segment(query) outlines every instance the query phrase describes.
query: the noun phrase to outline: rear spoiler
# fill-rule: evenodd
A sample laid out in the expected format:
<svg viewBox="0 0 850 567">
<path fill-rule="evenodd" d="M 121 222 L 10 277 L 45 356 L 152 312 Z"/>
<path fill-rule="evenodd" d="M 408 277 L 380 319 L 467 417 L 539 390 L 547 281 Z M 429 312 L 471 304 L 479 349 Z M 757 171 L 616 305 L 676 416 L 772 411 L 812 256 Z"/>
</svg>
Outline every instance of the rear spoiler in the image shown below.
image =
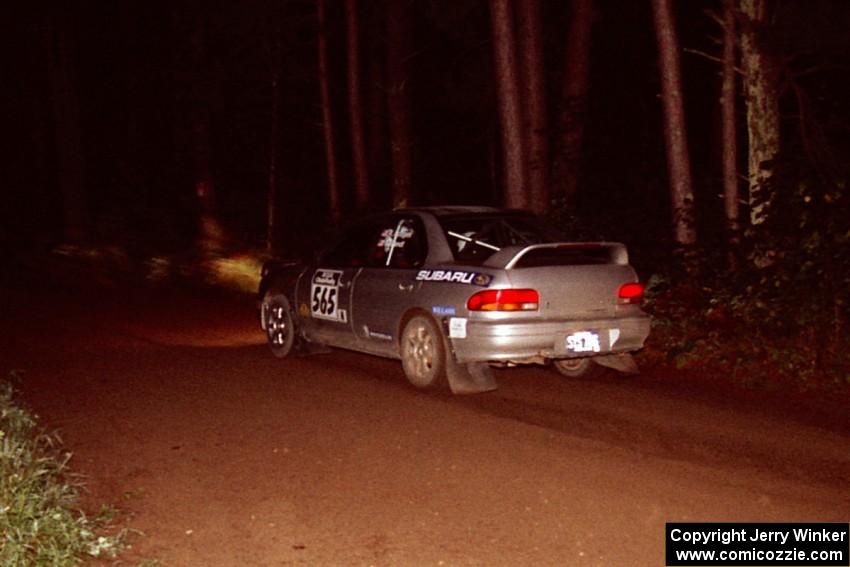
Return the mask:
<svg viewBox="0 0 850 567">
<path fill-rule="evenodd" d="M 629 261 L 627 249 L 624 244 L 616 242 L 557 242 L 522 246 L 512 246 L 503 248 L 489 257 L 483 266 L 498 269 L 507 269 L 559 265 L 586 265 L 609 264 L 628 265 Z"/>
</svg>

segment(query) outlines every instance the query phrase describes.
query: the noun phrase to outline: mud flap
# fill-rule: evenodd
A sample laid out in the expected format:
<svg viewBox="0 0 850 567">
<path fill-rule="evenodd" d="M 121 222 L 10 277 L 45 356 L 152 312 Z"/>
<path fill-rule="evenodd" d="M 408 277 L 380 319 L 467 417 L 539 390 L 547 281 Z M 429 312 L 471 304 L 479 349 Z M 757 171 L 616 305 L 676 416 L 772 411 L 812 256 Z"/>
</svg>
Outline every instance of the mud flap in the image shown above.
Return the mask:
<svg viewBox="0 0 850 567">
<path fill-rule="evenodd" d="M 449 387 L 453 394 L 475 394 L 494 390 L 498 387 L 489 364 L 480 362 L 461 364 L 456 361 L 449 341 L 444 335 L 444 342 L 446 354 L 446 374 Z"/>
<path fill-rule="evenodd" d="M 640 373 L 637 365 L 634 359 L 630 353 L 620 353 L 618 354 L 613 354 L 597 356 L 593 357 L 593 361 L 602 366 L 616 370 L 625 374 L 635 375 Z"/>
</svg>

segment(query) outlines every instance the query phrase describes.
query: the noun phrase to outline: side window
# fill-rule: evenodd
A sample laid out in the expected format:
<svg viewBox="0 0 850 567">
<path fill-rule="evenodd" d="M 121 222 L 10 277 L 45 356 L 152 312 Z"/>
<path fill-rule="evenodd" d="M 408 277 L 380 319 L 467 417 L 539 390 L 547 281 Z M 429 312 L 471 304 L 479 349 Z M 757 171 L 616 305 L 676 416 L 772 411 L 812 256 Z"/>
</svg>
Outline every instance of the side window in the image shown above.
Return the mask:
<svg viewBox="0 0 850 567">
<path fill-rule="evenodd" d="M 383 267 L 403 269 L 413 269 L 423 265 L 427 254 L 427 240 L 421 221 L 412 217 L 392 218 L 383 224 L 373 243 L 373 248 L 369 264 L 373 267 Z"/>
<path fill-rule="evenodd" d="M 411 269 L 421 267 L 425 262 L 428 253 L 427 238 L 424 226 L 420 219 L 414 218 L 401 219 L 401 228 L 399 234 L 399 241 L 402 245 L 397 248 L 389 263 L 390 267 Z"/>
<path fill-rule="evenodd" d="M 379 227 L 372 222 L 354 227 L 346 232 L 336 245 L 323 254 L 319 262 L 320 266 L 345 268 L 352 267 L 359 267 L 371 264 L 372 245 Z"/>
</svg>

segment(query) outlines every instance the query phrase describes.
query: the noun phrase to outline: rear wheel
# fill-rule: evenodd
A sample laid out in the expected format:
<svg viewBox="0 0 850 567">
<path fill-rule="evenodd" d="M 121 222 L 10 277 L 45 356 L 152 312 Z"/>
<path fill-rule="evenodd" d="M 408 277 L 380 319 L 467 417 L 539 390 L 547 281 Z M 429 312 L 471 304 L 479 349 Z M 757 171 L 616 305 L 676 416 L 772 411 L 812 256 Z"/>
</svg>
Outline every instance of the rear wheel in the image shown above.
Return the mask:
<svg viewBox="0 0 850 567">
<path fill-rule="evenodd" d="M 594 378 L 600 376 L 604 373 L 604 369 L 593 361 L 589 356 L 582 358 L 573 358 L 561 359 L 553 361 L 556 370 L 563 375 L 572 378 Z"/>
<path fill-rule="evenodd" d="M 403 329 L 400 344 L 400 354 L 403 368 L 408 381 L 417 388 L 428 389 L 439 387 L 445 382 L 446 356 L 442 334 L 434 321 L 427 316 L 417 315 L 410 319 Z"/>
<path fill-rule="evenodd" d="M 268 294 L 263 305 L 266 333 L 269 346 L 275 357 L 282 358 L 288 356 L 292 351 L 295 340 L 295 332 L 290 303 L 283 294 Z"/>
</svg>

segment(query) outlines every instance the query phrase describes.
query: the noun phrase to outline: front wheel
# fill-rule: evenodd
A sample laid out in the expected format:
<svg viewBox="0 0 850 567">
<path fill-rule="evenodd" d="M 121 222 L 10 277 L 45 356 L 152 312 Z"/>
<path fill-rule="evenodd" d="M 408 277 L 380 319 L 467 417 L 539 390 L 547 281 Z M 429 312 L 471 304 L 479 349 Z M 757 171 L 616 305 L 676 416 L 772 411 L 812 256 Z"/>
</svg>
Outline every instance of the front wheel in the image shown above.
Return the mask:
<svg viewBox="0 0 850 567">
<path fill-rule="evenodd" d="M 425 316 L 417 315 L 410 319 L 403 329 L 400 344 L 400 354 L 403 368 L 408 381 L 417 388 L 426 389 L 432 389 L 442 386 L 445 380 L 446 364 L 446 352 L 441 332 L 433 320 Z"/>
<path fill-rule="evenodd" d="M 574 378 L 580 378 L 585 379 L 594 378 L 602 375 L 604 371 L 602 367 L 596 363 L 588 356 L 583 358 L 571 358 L 555 360 L 553 362 L 556 370 L 561 374 L 567 377 Z"/>
<path fill-rule="evenodd" d="M 266 296 L 263 306 L 267 339 L 271 351 L 277 358 L 283 358 L 289 355 L 293 348 L 295 340 L 295 332 L 290 303 L 283 294 L 271 294 Z"/>
</svg>

